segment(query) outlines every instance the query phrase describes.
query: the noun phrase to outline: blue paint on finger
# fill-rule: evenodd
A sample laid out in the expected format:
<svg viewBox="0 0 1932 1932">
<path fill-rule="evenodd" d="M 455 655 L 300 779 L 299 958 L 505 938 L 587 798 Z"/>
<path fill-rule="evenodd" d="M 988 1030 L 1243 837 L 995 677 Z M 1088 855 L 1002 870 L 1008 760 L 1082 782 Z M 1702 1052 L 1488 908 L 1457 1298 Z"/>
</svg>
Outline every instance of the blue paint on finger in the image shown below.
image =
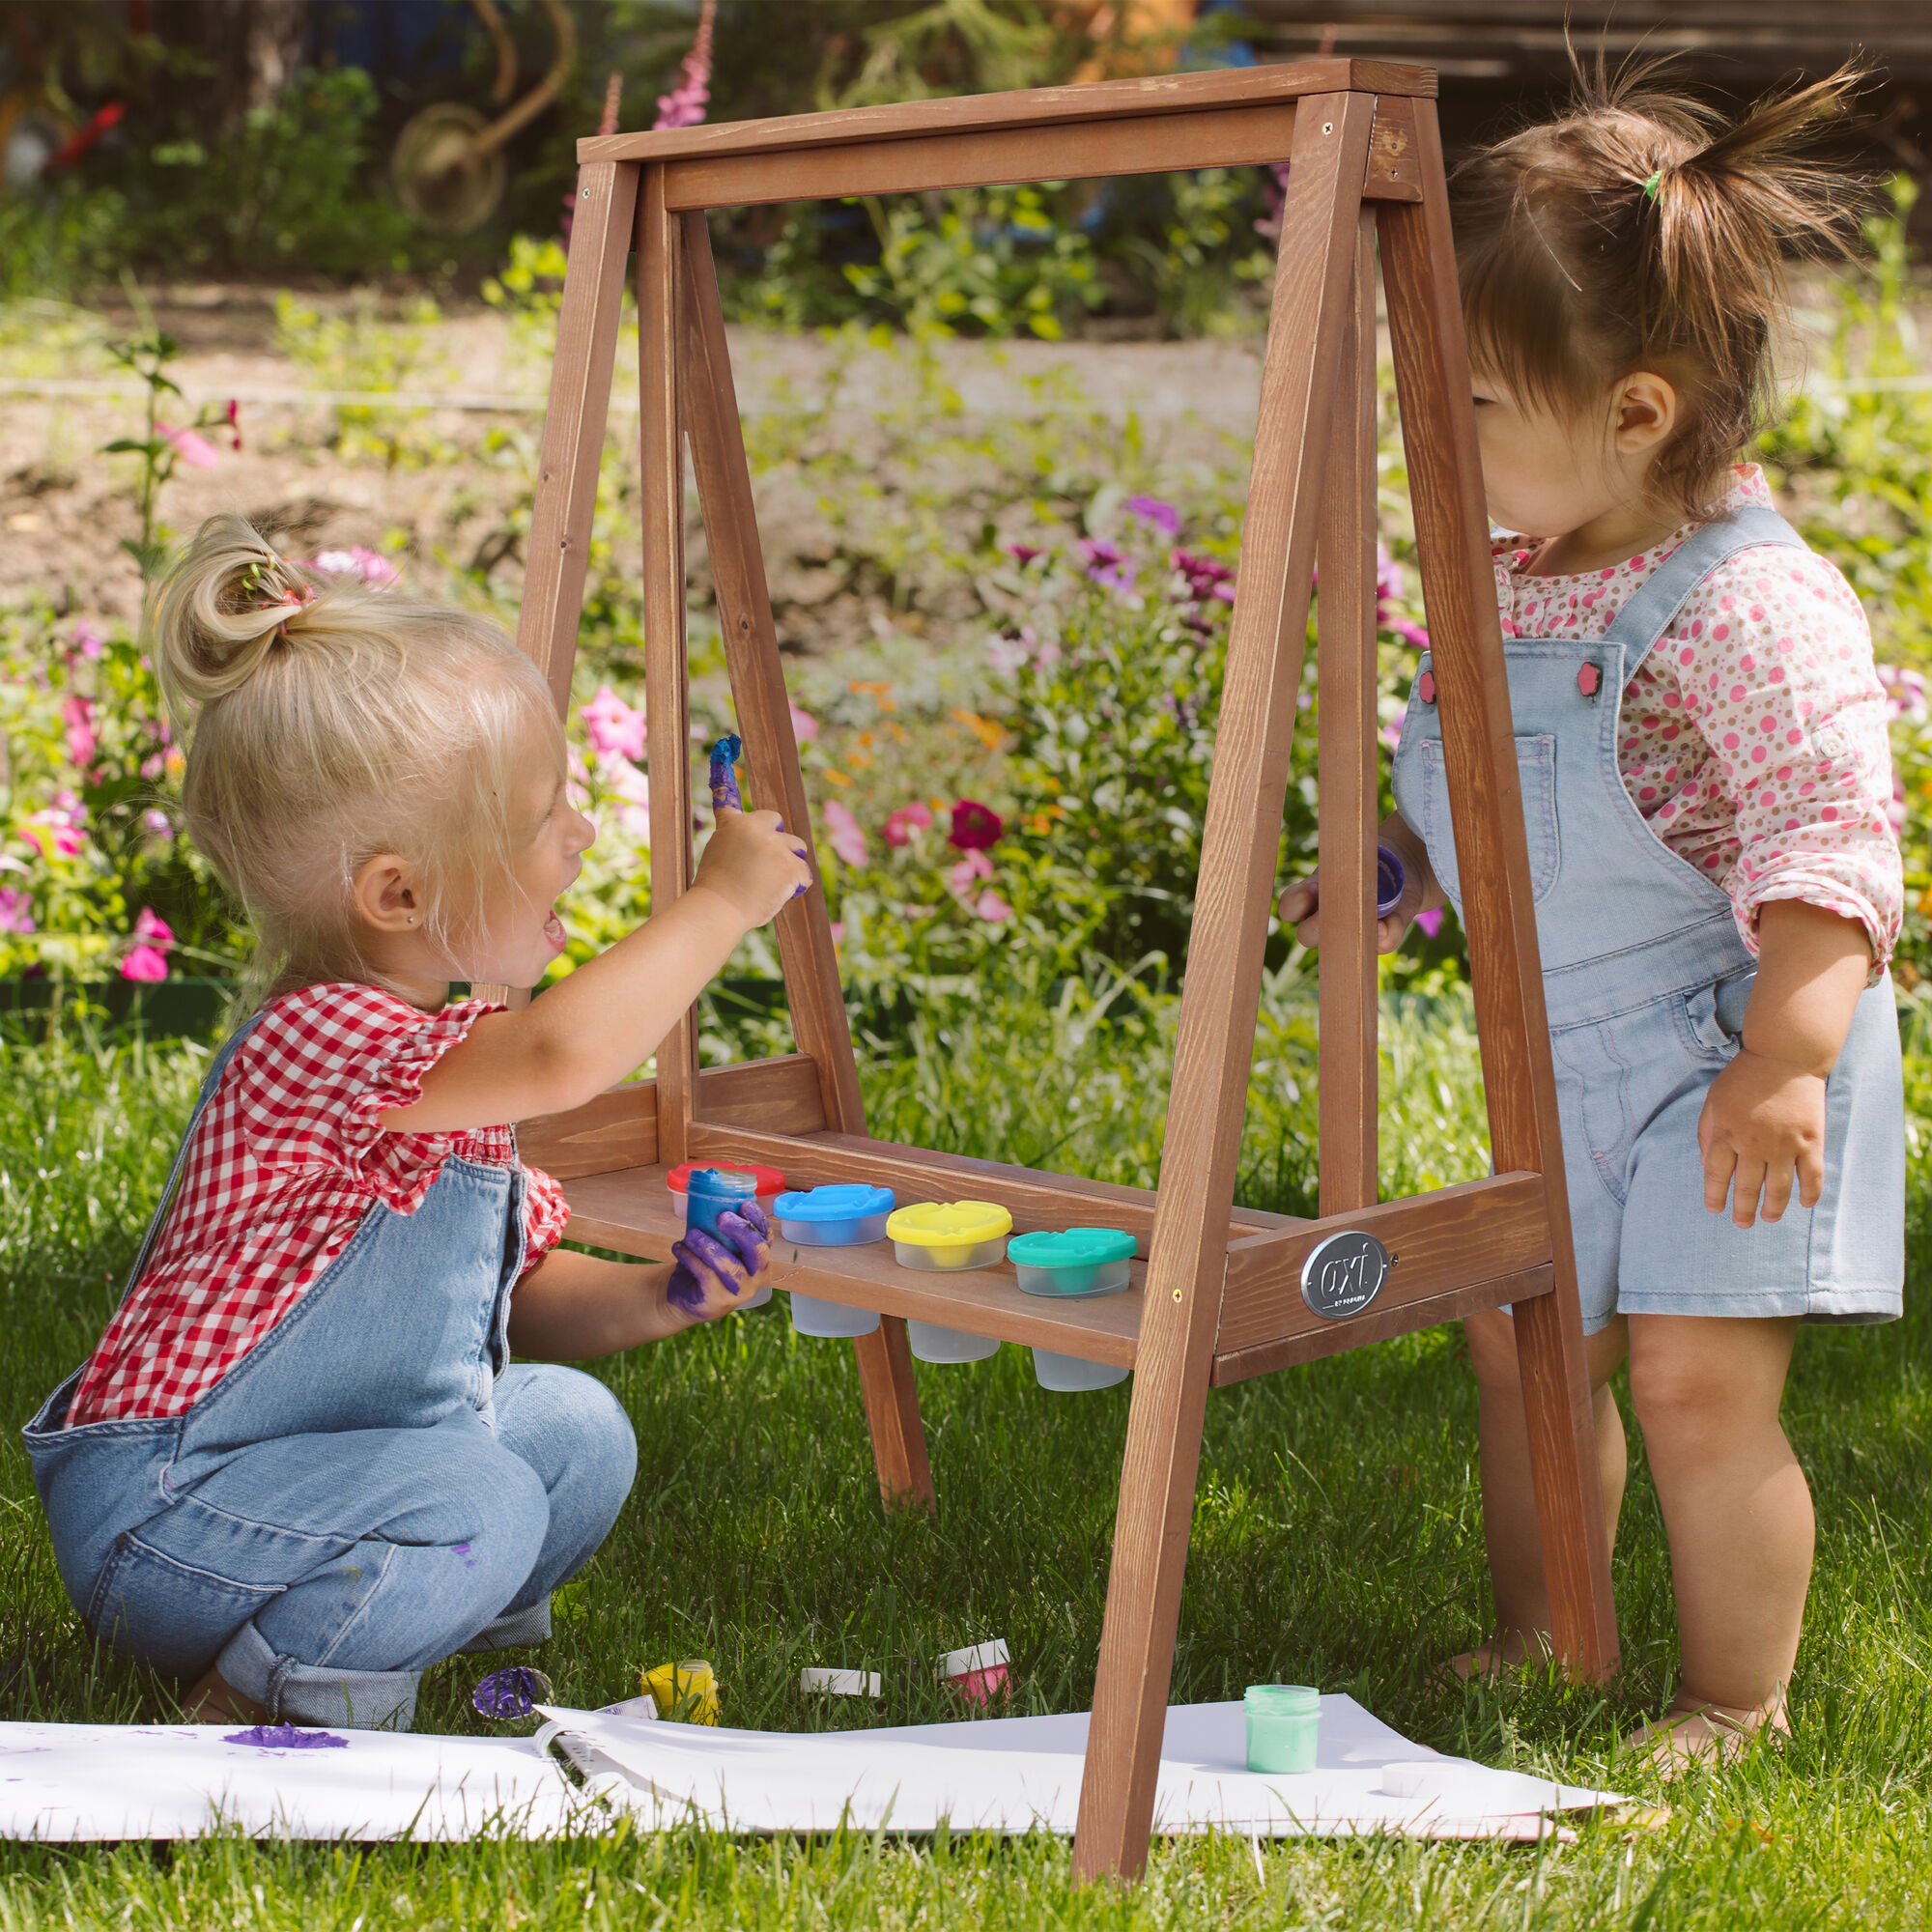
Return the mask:
<svg viewBox="0 0 1932 1932">
<path fill-rule="evenodd" d="M 727 734 L 713 744 L 709 755 L 709 783 L 713 810 L 743 810 L 743 806 L 734 767 L 743 751 L 742 739 L 735 734 Z"/>
</svg>

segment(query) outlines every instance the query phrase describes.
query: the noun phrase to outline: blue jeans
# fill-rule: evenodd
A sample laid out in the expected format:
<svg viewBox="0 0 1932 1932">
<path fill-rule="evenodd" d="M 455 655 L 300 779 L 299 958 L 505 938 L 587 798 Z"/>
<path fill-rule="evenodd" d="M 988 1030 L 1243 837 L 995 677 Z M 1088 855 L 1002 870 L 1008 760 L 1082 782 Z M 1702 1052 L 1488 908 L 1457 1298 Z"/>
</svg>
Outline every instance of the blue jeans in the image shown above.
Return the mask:
<svg viewBox="0 0 1932 1932">
<path fill-rule="evenodd" d="M 509 1364 L 505 1338 L 510 1296 L 523 1264 L 522 1172 L 450 1158 L 413 1214 L 372 1206 L 342 1254 L 264 1336 L 183 1414 L 64 1426 L 76 1376 L 55 1392 L 24 1433 L 65 1585 L 95 1637 L 147 1666 L 186 1677 L 210 1667 L 282 1721 L 407 1729 L 422 1670 L 447 1655 L 538 1641 L 549 1634 L 549 1592 L 587 1561 L 613 1524 L 635 1475 L 635 1442 L 623 1409 L 604 1385 L 573 1369 Z M 212 1068 L 185 1147 L 241 1035 Z"/>
</svg>

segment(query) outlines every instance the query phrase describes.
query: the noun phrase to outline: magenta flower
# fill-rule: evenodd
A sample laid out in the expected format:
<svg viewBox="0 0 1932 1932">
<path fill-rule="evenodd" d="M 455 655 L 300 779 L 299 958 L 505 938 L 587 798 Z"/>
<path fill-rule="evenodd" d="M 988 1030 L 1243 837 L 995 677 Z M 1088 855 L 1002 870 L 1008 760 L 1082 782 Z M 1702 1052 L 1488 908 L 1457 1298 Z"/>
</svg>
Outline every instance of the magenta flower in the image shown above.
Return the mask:
<svg viewBox="0 0 1932 1932">
<path fill-rule="evenodd" d="M 25 892 L 10 888 L 0 888 L 0 931 L 21 935 L 30 934 L 36 930 L 36 923 L 32 915 L 30 895 Z"/>
<path fill-rule="evenodd" d="M 218 459 L 213 446 L 193 429 L 185 428 L 175 429 L 157 422 L 156 431 L 164 440 L 171 444 L 180 460 L 193 468 L 211 469 L 217 467 Z"/>
<path fill-rule="evenodd" d="M 1390 603 L 1403 593 L 1404 582 L 1401 568 L 1390 555 L 1385 545 L 1378 543 L 1376 590 L 1378 622 L 1385 620 Z"/>
<path fill-rule="evenodd" d="M 1388 628 L 1418 651 L 1427 651 L 1431 648 L 1429 633 L 1425 628 L 1406 619 L 1391 620 Z"/>
<path fill-rule="evenodd" d="M 845 864 L 855 867 L 864 864 L 868 853 L 866 835 L 849 809 L 837 800 L 827 801 L 822 810 L 822 816 L 828 829 L 828 841 L 838 858 Z"/>
<path fill-rule="evenodd" d="M 801 745 L 814 742 L 820 731 L 820 724 L 815 718 L 788 699 L 790 719 L 796 742 Z"/>
<path fill-rule="evenodd" d="M 345 551 L 329 551 L 318 554 L 311 561 L 311 567 L 328 575 L 357 577 L 366 584 L 380 588 L 394 583 L 400 575 L 396 567 L 387 557 L 364 546 L 356 545 Z"/>
<path fill-rule="evenodd" d="M 682 62 L 682 78 L 668 95 L 658 98 L 658 116 L 652 131 L 679 128 L 703 123 L 709 98 L 708 85 L 712 65 L 712 40 L 715 0 L 704 0 L 697 29 L 691 49 Z"/>
<path fill-rule="evenodd" d="M 1080 539 L 1078 547 L 1087 564 L 1086 575 L 1094 582 L 1122 593 L 1132 590 L 1137 565 L 1116 546 L 1103 539 Z"/>
<path fill-rule="evenodd" d="M 597 777 L 604 789 L 619 800 L 618 823 L 625 835 L 640 844 L 648 845 L 650 837 L 649 785 L 647 775 L 620 753 L 600 753 L 597 764 Z"/>
<path fill-rule="evenodd" d="M 644 709 L 628 706 L 607 683 L 582 710 L 582 718 L 593 749 L 601 754 L 616 753 L 637 761 L 645 755 L 646 724 Z"/>
<path fill-rule="evenodd" d="M 239 424 L 239 400 L 230 399 L 223 419 L 230 432 L 233 451 L 240 452 L 242 447 L 242 440 Z"/>
<path fill-rule="evenodd" d="M 1187 601 L 1198 604 L 1209 601 L 1234 602 L 1234 569 L 1211 557 L 1178 549 L 1170 553 L 1169 565 L 1185 580 Z"/>
<path fill-rule="evenodd" d="M 1002 923 L 1015 917 L 1015 910 L 993 890 L 987 889 L 979 895 L 972 908 L 976 916 L 984 922 L 996 923 Z"/>
<path fill-rule="evenodd" d="M 1004 833 L 1004 823 L 1000 816 L 984 805 L 975 801 L 961 799 L 952 810 L 948 842 L 962 852 L 978 851 L 996 844 Z"/>
<path fill-rule="evenodd" d="M 120 968 L 121 977 L 130 980 L 145 982 L 159 982 L 168 977 L 168 966 L 164 954 L 154 947 L 145 944 L 135 946 L 125 955 Z"/>
<path fill-rule="evenodd" d="M 76 857 L 83 848 L 85 838 L 78 817 L 68 809 L 57 805 L 33 813 L 21 827 L 21 837 L 44 859 Z"/>
<path fill-rule="evenodd" d="M 1009 554 L 1023 567 L 1031 563 L 1044 554 L 1041 548 L 1015 541 L 1009 544 L 1005 547 Z"/>
<path fill-rule="evenodd" d="M 81 656 L 90 661 L 99 661 L 103 654 L 104 640 L 91 625 L 84 620 L 74 626 L 72 634 L 72 644 Z"/>
<path fill-rule="evenodd" d="M 978 885 L 993 878 L 994 868 L 982 850 L 969 850 L 950 870 L 948 876 L 949 890 L 956 896 L 962 899 Z"/>
<path fill-rule="evenodd" d="M 930 828 L 934 821 L 932 811 L 923 803 L 914 802 L 896 810 L 889 815 L 884 827 L 883 836 L 887 844 L 895 848 L 901 848 L 912 842 L 917 834 Z"/>
<path fill-rule="evenodd" d="M 1171 537 L 1178 534 L 1180 524 L 1180 516 L 1177 506 L 1165 500 L 1144 494 L 1127 498 L 1124 507 L 1128 512 L 1158 528 Z"/>
<path fill-rule="evenodd" d="M 167 923 L 149 908 L 144 907 L 137 917 L 133 930 L 136 940 L 152 946 L 164 956 L 175 945 L 175 936 Z"/>
<path fill-rule="evenodd" d="M 69 758 L 75 766 L 84 768 L 92 764 L 98 751 L 98 738 L 95 726 L 95 706 L 85 696 L 71 693 L 63 703 L 63 719 L 66 728 L 66 743 Z"/>
<path fill-rule="evenodd" d="M 1429 938 L 1433 939 L 1438 934 L 1443 921 L 1444 913 L 1443 908 L 1437 907 L 1429 909 L 1418 914 L 1414 923 Z"/>
<path fill-rule="evenodd" d="M 157 808 L 152 808 L 143 814 L 143 828 L 151 838 L 169 838 L 173 836 L 174 828 L 167 812 Z"/>
</svg>

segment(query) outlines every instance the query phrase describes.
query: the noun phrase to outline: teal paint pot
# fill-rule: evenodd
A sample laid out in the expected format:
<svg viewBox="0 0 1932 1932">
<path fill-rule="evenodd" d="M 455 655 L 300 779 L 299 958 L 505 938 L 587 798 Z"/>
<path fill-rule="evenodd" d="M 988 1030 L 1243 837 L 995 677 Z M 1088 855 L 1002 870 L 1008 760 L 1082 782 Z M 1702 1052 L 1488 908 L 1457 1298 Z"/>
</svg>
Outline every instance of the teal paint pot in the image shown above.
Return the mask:
<svg viewBox="0 0 1932 1932">
<path fill-rule="evenodd" d="M 1250 1772 L 1285 1775 L 1304 1774 L 1315 1770 L 1318 1747 L 1320 1691 L 1312 1687 L 1288 1685 L 1248 1686 L 1244 1695 L 1247 1763 Z"/>
</svg>

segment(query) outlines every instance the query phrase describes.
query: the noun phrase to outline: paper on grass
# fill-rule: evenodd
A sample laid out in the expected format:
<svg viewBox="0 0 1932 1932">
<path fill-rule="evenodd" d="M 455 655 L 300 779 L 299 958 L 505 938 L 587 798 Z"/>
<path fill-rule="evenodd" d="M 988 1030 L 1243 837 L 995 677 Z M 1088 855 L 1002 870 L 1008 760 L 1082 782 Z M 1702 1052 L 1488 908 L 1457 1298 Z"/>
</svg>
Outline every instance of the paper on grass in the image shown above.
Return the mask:
<svg viewBox="0 0 1932 1932">
<path fill-rule="evenodd" d="M 620 1712 L 544 1711 L 577 1746 L 577 1760 L 612 1802 L 627 1802 L 646 1825 L 695 1816 L 713 1827 L 750 1833 L 890 1828 L 918 1833 L 948 1820 L 953 1830 L 1072 1833 L 1077 1813 L 1089 1719 L 1087 1714 L 801 1735 L 635 1722 Z M 1247 1772 L 1244 1713 L 1240 1702 L 1170 1707 L 1156 1793 L 1154 1830 L 1161 1833 L 1224 1829 L 1269 1836 L 1393 1832 L 1431 1836 L 1539 1837 L 1548 1815 L 1621 1802 L 1614 1796 L 1442 1756 L 1407 1741 L 1346 1695 L 1322 1696 L 1318 1768 L 1295 1777 Z"/>
</svg>

